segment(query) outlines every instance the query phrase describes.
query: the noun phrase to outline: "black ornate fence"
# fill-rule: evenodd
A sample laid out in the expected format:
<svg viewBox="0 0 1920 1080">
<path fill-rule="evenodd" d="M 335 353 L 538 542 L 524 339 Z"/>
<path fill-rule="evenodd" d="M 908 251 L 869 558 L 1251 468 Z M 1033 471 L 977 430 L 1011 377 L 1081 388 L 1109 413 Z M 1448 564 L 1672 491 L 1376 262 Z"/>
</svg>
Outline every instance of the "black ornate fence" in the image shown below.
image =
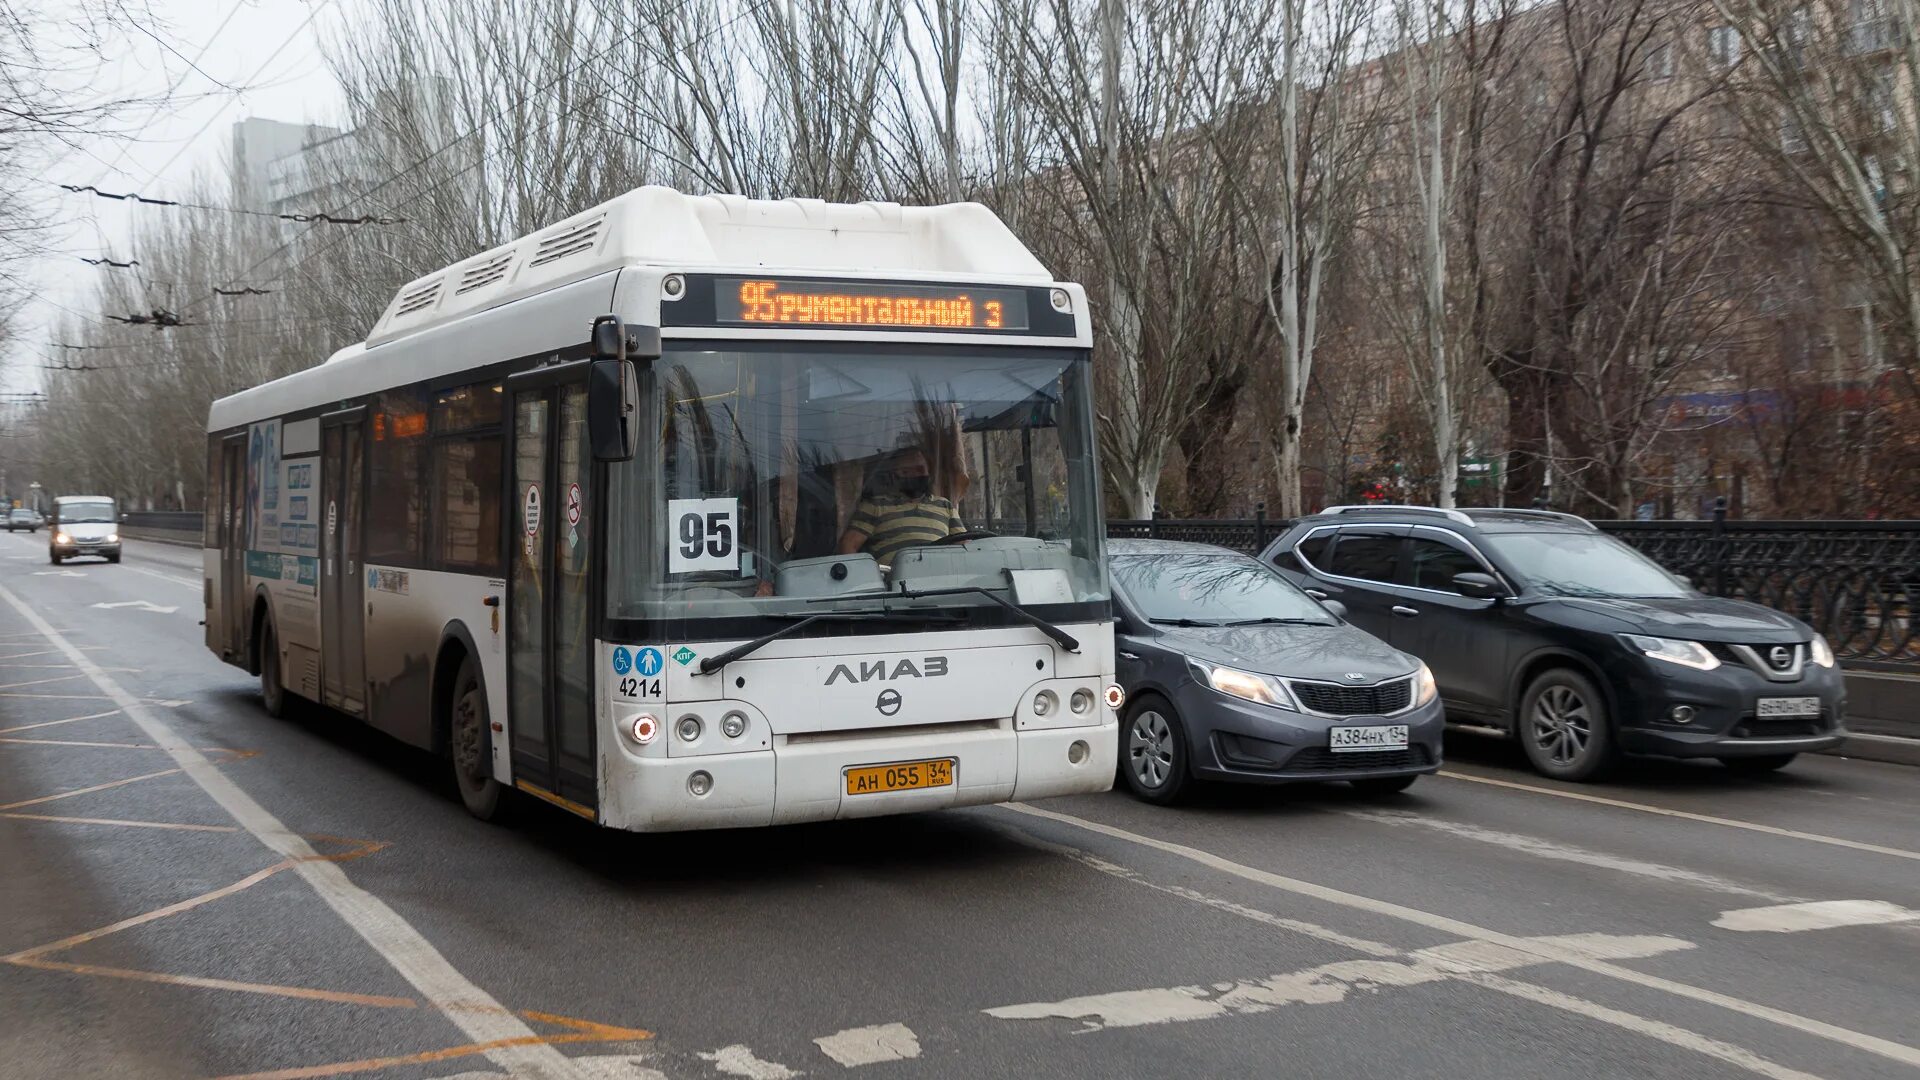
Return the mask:
<svg viewBox="0 0 1920 1080">
<path fill-rule="evenodd" d="M 1673 572 L 1688 576 L 1702 592 L 1754 601 L 1796 616 L 1822 632 L 1849 668 L 1920 671 L 1920 635 L 1914 621 L 1920 602 L 1920 521 L 1747 521 L 1718 519 L 1703 521 L 1595 521 L 1595 526 L 1644 552 Z M 1153 537 L 1209 543 L 1257 553 L 1285 528 L 1286 521 L 1258 517 L 1249 519 L 1112 521 L 1108 530 L 1111 537 Z"/>
</svg>

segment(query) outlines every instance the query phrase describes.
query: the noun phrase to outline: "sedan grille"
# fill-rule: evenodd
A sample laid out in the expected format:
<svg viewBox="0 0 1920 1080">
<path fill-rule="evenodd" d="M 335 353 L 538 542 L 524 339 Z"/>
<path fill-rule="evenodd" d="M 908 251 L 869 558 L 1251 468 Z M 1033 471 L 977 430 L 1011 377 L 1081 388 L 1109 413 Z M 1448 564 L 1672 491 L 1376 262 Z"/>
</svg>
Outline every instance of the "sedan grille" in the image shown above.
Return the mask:
<svg viewBox="0 0 1920 1080">
<path fill-rule="evenodd" d="M 1290 682 L 1290 688 L 1303 707 L 1314 712 L 1336 716 L 1392 714 L 1406 708 L 1411 699 L 1412 679 L 1402 679 L 1373 686 L 1353 687 L 1313 682 Z"/>
<path fill-rule="evenodd" d="M 1323 747 L 1304 748 L 1292 756 L 1282 767 L 1286 772 L 1304 772 L 1308 771 L 1335 772 L 1367 771 L 1381 769 L 1406 769 L 1423 768 L 1433 763 L 1425 746 L 1414 745 L 1402 751 L 1335 752 Z"/>
</svg>

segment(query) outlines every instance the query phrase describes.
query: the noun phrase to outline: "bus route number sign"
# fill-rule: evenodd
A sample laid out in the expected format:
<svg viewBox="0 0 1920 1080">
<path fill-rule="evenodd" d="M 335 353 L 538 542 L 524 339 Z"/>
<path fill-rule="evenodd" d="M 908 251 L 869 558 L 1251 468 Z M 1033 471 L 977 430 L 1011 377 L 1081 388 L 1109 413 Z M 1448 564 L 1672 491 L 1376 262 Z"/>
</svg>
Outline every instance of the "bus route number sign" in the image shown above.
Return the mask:
<svg viewBox="0 0 1920 1080">
<path fill-rule="evenodd" d="M 668 519 L 671 531 L 668 550 L 668 572 L 672 574 L 719 571 L 737 572 L 740 562 L 737 534 L 738 500 L 730 498 L 712 499 L 674 499 L 668 501 Z"/>
<path fill-rule="evenodd" d="M 815 326 L 851 326 L 895 329 L 1018 331 L 1029 329 L 1026 291 L 1022 289 L 924 284 L 902 285 L 812 280 L 717 278 L 715 296 L 715 317 L 722 324 Z"/>
</svg>

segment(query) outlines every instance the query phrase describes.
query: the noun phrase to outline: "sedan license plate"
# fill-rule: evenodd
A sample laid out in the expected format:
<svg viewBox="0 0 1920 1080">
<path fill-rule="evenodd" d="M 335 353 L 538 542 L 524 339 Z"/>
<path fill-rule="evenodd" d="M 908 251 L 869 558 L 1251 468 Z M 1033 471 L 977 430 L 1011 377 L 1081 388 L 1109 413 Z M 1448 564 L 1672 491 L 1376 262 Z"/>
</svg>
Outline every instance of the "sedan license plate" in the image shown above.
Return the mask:
<svg viewBox="0 0 1920 1080">
<path fill-rule="evenodd" d="M 1408 727 L 1404 725 L 1377 725 L 1369 726 L 1335 727 L 1330 730 L 1330 749 L 1335 752 L 1403 750 L 1408 748 Z"/>
<path fill-rule="evenodd" d="M 849 768 L 844 772 L 847 796 L 952 786 L 953 782 L 954 758 L 943 758 L 881 765 Z"/>
<path fill-rule="evenodd" d="M 1821 698 L 1809 697 L 1758 698 L 1756 713 L 1758 717 L 1817 717 L 1821 710 Z"/>
</svg>

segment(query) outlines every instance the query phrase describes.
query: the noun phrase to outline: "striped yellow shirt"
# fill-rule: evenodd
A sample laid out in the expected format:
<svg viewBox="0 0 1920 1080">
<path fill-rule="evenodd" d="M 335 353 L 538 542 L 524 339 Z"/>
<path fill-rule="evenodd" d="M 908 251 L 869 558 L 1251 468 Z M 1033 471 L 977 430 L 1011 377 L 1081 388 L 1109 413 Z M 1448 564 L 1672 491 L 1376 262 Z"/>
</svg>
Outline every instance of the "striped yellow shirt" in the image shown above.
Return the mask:
<svg viewBox="0 0 1920 1080">
<path fill-rule="evenodd" d="M 915 499 L 894 495 L 879 495 L 860 500 L 847 528 L 866 537 L 863 548 L 881 562 L 888 562 L 894 553 L 906 547 L 936 543 L 948 536 L 967 531 L 952 501 L 944 497 L 931 495 Z"/>
</svg>

